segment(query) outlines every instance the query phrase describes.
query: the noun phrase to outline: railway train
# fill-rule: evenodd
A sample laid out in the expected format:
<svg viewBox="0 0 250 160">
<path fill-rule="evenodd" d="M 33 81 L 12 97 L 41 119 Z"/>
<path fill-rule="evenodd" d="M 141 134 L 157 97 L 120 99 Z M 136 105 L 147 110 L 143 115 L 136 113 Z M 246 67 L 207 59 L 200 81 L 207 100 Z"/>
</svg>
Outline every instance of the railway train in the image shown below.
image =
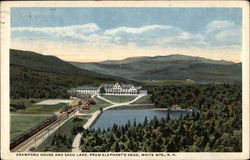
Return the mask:
<svg viewBox="0 0 250 160">
<path fill-rule="evenodd" d="M 90 97 L 84 94 L 77 94 L 77 98 L 81 99 L 82 100 L 86 100 Z"/>
<path fill-rule="evenodd" d="M 71 107 L 67 109 L 66 112 L 68 114 L 72 113 L 76 108 L 75 107 Z"/>
<path fill-rule="evenodd" d="M 90 110 L 91 108 L 89 104 L 84 104 L 80 107 L 84 110 Z"/>
<path fill-rule="evenodd" d="M 57 116 L 55 115 L 49 118 L 45 121 L 32 128 L 24 133 L 20 135 L 12 140 L 11 139 L 10 146 L 10 150 L 11 150 L 17 146 L 21 143 L 23 142 L 41 130 L 50 124 L 57 120 Z"/>
<path fill-rule="evenodd" d="M 82 105 L 82 101 L 80 99 L 78 102 L 78 105 Z"/>
<path fill-rule="evenodd" d="M 67 105 L 65 106 L 64 107 L 60 112 L 60 113 L 67 112 L 67 110 L 68 110 L 72 107 Z"/>
<path fill-rule="evenodd" d="M 78 101 L 78 105 L 84 104 L 81 102 L 84 101 L 85 101 L 89 104 L 95 105 L 96 103 L 94 99 L 92 99 L 90 95 L 81 94 L 77 94 L 77 98 L 80 99 Z"/>
<path fill-rule="evenodd" d="M 97 103 L 91 98 L 89 98 L 87 102 L 89 104 L 95 105 Z"/>
<path fill-rule="evenodd" d="M 68 106 L 65 106 L 60 112 L 60 113 L 67 112 L 65 113 L 69 114 L 75 110 L 77 108 L 70 106 L 66 105 Z"/>
<path fill-rule="evenodd" d="M 59 117 L 55 115 L 49 118 L 45 121 L 32 128 L 24 133 L 20 135 L 12 140 L 11 139 L 10 146 L 10 150 L 11 150 L 29 138 L 41 130 L 57 120 L 58 118 Z M 69 106 L 65 106 L 61 112 L 60 110 L 60 113 L 64 113 L 63 112 L 67 114 L 68 115 L 73 112 L 76 108 L 76 107 Z"/>
</svg>

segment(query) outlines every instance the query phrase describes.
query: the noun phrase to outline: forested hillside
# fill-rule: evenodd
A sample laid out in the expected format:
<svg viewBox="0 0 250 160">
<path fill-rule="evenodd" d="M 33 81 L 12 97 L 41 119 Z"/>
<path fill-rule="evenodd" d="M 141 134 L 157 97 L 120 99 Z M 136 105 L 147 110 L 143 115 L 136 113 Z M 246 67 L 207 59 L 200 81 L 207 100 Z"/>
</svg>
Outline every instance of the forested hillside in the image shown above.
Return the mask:
<svg viewBox="0 0 250 160">
<path fill-rule="evenodd" d="M 101 151 L 113 151 L 117 152 L 121 151 L 136 152 L 219 152 L 242 152 L 242 113 L 241 86 L 231 85 L 224 84 L 226 85 L 175 85 L 159 87 L 152 87 L 151 92 L 153 95 L 153 100 L 157 106 L 163 107 L 167 107 L 173 104 L 181 105 L 182 108 L 190 108 L 199 110 L 198 114 L 193 113 L 192 115 L 181 118 L 177 120 L 171 120 L 167 114 L 165 118 L 159 120 L 156 118 L 148 123 L 146 118 L 143 124 L 138 124 L 135 122 L 130 122 L 122 127 L 114 125 L 110 130 L 84 130 L 82 138 L 82 151 L 98 152 Z"/>
<path fill-rule="evenodd" d="M 103 73 L 109 75 L 114 75 L 135 80 L 180 80 L 191 79 L 197 82 L 204 83 L 214 82 L 225 83 L 241 83 L 241 63 L 235 63 L 227 61 L 222 61 L 207 59 L 199 57 L 188 56 L 180 55 L 171 55 L 167 56 L 143 57 L 133 57 L 122 60 L 113 61 L 109 61 L 90 63 L 84 63 L 70 62 L 78 67 L 83 69 L 87 69 L 99 73 Z"/>
<path fill-rule="evenodd" d="M 10 97 L 15 99 L 18 98 L 69 98 L 69 94 L 68 94 L 67 90 L 73 87 L 86 84 L 93 85 L 99 85 L 104 82 L 117 82 L 114 80 L 106 79 L 80 76 L 76 75 L 68 75 L 45 72 L 42 72 L 36 71 L 20 66 L 11 65 L 10 68 Z"/>
<path fill-rule="evenodd" d="M 77 67 L 54 56 L 48 56 L 40 54 L 35 52 L 18 50 L 10 49 L 10 64 L 12 65 L 25 67 L 25 68 L 37 71 L 53 73 L 71 75 L 75 75 L 94 78 L 101 78 L 112 79 L 122 81 L 127 81 L 129 80 L 119 77 L 115 76 L 111 76 L 87 70 L 88 69 L 81 69 Z"/>
<path fill-rule="evenodd" d="M 50 56 L 46 56 L 33 52 L 28 51 L 12 50 L 11 48 L 10 53 L 10 98 L 16 98 L 68 98 L 69 96 L 67 92 L 68 89 L 81 85 L 99 85 L 102 83 L 114 82 L 118 81 L 125 82 L 132 82 L 123 78 L 111 76 L 107 76 L 78 68 L 68 63 L 63 61 L 56 57 Z"/>
</svg>

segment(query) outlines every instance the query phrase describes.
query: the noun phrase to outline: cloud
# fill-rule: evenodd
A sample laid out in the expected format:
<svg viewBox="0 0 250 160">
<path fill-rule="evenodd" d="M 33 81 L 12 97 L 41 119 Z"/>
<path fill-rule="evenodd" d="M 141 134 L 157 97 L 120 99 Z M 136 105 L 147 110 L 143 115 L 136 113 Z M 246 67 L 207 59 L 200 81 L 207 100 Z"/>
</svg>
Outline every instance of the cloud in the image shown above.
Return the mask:
<svg viewBox="0 0 250 160">
<path fill-rule="evenodd" d="M 133 44 L 139 47 L 147 47 L 151 46 L 163 48 L 174 46 L 175 47 L 185 47 L 189 45 L 192 46 L 192 42 L 194 44 L 200 45 L 205 43 L 200 42 L 204 39 L 203 35 L 199 34 L 194 34 L 181 30 L 181 29 L 174 26 L 166 25 L 150 25 L 148 26 L 144 26 L 136 28 L 133 28 L 124 26 L 104 31 L 104 35 L 108 36 L 111 38 L 111 42 L 114 44 L 121 45 L 126 45 Z"/>
<path fill-rule="evenodd" d="M 119 27 L 106 30 L 93 23 L 60 27 L 15 27 L 11 29 L 11 34 L 12 40 L 25 40 L 29 41 L 42 40 L 46 41 L 63 42 L 65 46 L 71 46 L 71 44 L 75 44 L 84 48 L 96 48 L 103 49 L 120 47 L 124 48 L 133 46 L 133 48 L 152 48 L 167 49 L 171 48 L 176 49 L 183 49 L 197 48 L 201 49 L 226 48 L 236 48 L 241 46 L 241 27 L 229 21 L 216 21 L 213 21 L 203 28 L 203 31 L 198 33 L 192 33 L 171 25 L 157 25 L 159 24 L 136 27 L 121 26 Z"/>
<path fill-rule="evenodd" d="M 210 32 L 223 30 L 234 27 L 236 25 L 232 22 L 228 21 L 224 21 L 216 20 L 217 21 L 213 21 L 206 26 L 206 32 L 210 33 L 208 32 Z"/>
<path fill-rule="evenodd" d="M 242 41 L 242 31 L 241 26 L 229 21 L 220 21 L 216 20 L 218 21 L 213 21 L 206 26 L 206 30 L 204 33 L 205 40 L 209 45 L 210 47 L 221 48 L 229 48 L 236 49 L 236 48 L 240 49 L 241 47 L 240 48 Z M 239 46 L 237 47 L 234 46 Z"/>
<path fill-rule="evenodd" d="M 60 27 L 12 27 L 11 30 L 14 31 L 22 31 L 39 32 L 68 32 L 73 31 L 85 33 L 90 33 L 95 32 L 99 30 L 100 30 L 99 26 L 98 26 L 94 23 L 87 23 L 89 24 L 77 25 L 68 26 Z"/>
<path fill-rule="evenodd" d="M 232 44 L 230 45 L 236 44 L 240 44 L 241 40 L 241 30 L 238 28 L 234 29 L 230 29 L 219 32 L 215 37 L 218 42 L 226 44 Z"/>
<path fill-rule="evenodd" d="M 110 35 L 114 35 L 120 33 L 124 32 L 123 33 L 139 34 L 149 31 L 154 30 L 164 29 L 168 29 L 172 27 L 171 26 L 161 25 L 147 25 L 149 26 L 138 27 L 140 28 L 124 27 L 126 26 L 115 28 L 116 29 L 111 29 L 104 32 L 104 34 Z"/>
<path fill-rule="evenodd" d="M 14 35 L 19 32 L 17 35 L 24 36 L 29 34 L 34 35 L 34 34 L 39 37 L 40 36 L 43 34 L 53 37 L 71 37 L 80 38 L 84 40 L 88 40 L 87 39 L 86 35 L 96 32 L 100 30 L 99 26 L 98 26 L 94 23 L 87 23 L 89 24 L 78 25 L 59 27 L 15 27 L 11 28 L 11 30 Z M 26 33 L 25 35 L 20 34 L 20 31 L 21 32 Z"/>
<path fill-rule="evenodd" d="M 157 46 L 161 46 L 161 48 L 170 48 L 168 47 L 176 48 L 180 48 L 184 49 L 187 48 L 191 48 L 195 47 L 200 48 L 209 46 L 209 44 L 208 43 L 204 41 L 204 36 L 201 34 L 193 34 L 186 32 L 180 32 L 178 35 L 169 37 L 161 37 L 156 43 Z"/>
</svg>

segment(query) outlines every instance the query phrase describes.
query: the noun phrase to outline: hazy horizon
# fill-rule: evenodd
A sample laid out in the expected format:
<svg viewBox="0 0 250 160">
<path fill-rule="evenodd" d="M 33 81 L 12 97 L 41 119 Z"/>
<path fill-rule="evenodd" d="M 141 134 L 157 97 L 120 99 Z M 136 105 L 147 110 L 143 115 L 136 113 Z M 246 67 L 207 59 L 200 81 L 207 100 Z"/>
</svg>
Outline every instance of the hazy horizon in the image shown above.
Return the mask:
<svg viewBox="0 0 250 160">
<path fill-rule="evenodd" d="M 208 59 L 210 60 L 221 61 L 225 61 L 237 63 L 241 63 L 241 61 L 237 62 L 228 60 L 221 59 L 217 59 L 207 58 L 199 56 L 186 55 L 182 54 L 170 54 L 166 55 L 162 55 L 146 56 L 137 56 L 129 57 L 121 59 L 110 59 L 99 61 L 91 61 L 87 62 L 77 61 L 73 61 L 63 60 L 67 62 L 72 62 L 87 63 L 94 63 L 109 61 L 119 61 L 131 58 L 135 58 L 150 57 L 168 56 L 178 55 L 185 56 L 195 57 Z M 57 56 L 52 54 L 49 54 L 45 56 L 54 56 L 61 59 L 61 58 Z M 34 52 L 40 54 L 42 53 L 40 53 L 35 51 L 27 50 L 21 50 L 23 51 L 27 51 Z M 20 49 L 10 48 L 14 50 L 18 50 Z M 43 53 L 42 55 L 44 55 Z"/>
</svg>

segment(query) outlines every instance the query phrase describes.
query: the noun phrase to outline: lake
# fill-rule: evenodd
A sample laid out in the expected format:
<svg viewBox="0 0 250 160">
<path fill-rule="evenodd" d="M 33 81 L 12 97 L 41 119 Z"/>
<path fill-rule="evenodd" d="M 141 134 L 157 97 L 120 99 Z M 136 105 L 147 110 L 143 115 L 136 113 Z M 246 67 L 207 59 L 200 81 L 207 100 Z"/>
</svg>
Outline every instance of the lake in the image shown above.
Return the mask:
<svg viewBox="0 0 250 160">
<path fill-rule="evenodd" d="M 152 120 L 155 116 L 159 119 L 167 116 L 168 111 L 164 110 L 108 110 L 103 113 L 92 127 L 92 128 L 96 129 L 100 128 L 101 130 L 104 129 L 111 128 L 115 122 L 119 127 L 120 126 L 125 125 L 130 119 L 131 125 L 135 119 L 137 123 L 142 123 L 144 120 L 146 116 L 148 120 Z M 188 114 L 192 115 L 192 111 L 169 111 L 170 118 L 173 119 L 178 119 L 182 114 L 182 118 L 183 117 Z"/>
</svg>

